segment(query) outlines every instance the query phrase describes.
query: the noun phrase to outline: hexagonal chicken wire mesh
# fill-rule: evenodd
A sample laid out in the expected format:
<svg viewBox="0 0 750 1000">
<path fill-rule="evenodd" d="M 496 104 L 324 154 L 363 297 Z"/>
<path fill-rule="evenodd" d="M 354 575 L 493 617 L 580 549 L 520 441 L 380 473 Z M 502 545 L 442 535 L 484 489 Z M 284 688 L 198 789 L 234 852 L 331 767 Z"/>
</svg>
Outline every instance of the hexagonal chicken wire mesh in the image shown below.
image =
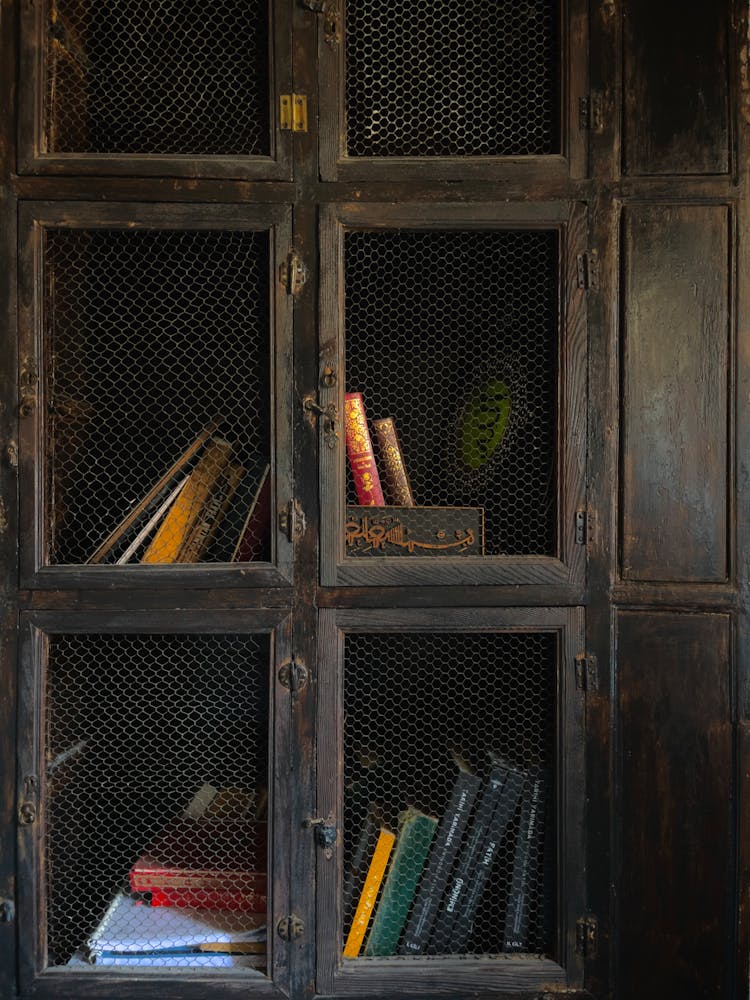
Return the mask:
<svg viewBox="0 0 750 1000">
<path fill-rule="evenodd" d="M 344 709 L 344 939 L 347 943 L 381 829 L 396 834 L 384 878 L 369 917 L 358 914 L 366 929 L 359 956 L 433 954 L 551 953 L 555 915 L 555 747 L 556 636 L 547 632 L 347 634 L 345 638 Z M 457 759 L 470 773 L 460 788 L 469 798 L 459 809 Z"/>
<path fill-rule="evenodd" d="M 559 4 L 553 0 L 467 0 L 421 0 L 415 3 L 375 3 L 370 0 L 346 0 L 346 72 L 347 150 L 350 157 L 543 155 L 559 152 Z"/>
<path fill-rule="evenodd" d="M 51 966 L 88 961 L 116 965 L 122 951 L 142 951 L 142 965 L 208 966 L 263 963 L 267 894 L 268 701 L 269 641 L 265 635 L 67 634 L 51 636 L 45 680 L 45 839 L 48 961 Z M 246 960 L 200 949 L 243 936 L 258 943 Z M 194 945 L 194 954 L 180 956 L 179 946 Z"/>
<path fill-rule="evenodd" d="M 210 4 L 169 0 L 113 0 L 96 6 L 85 0 L 48 0 L 46 7 L 45 129 L 48 153 L 68 153 L 211 155 L 267 155 L 269 151 L 269 57 L 268 4 L 262 0 L 215 0 Z"/>
<path fill-rule="evenodd" d="M 258 504 L 244 547 L 237 546 L 270 456 L 269 236 L 267 232 L 200 230 L 51 229 L 46 231 L 45 388 L 46 401 L 48 558 L 51 564 L 98 562 L 210 562 L 269 558 L 269 504 Z M 160 484 L 160 488 L 131 526 L 99 556 L 100 549 Z M 214 435 L 191 457 L 185 455 L 215 419 Z M 168 529 L 167 516 L 173 517 L 173 530 L 157 544 L 156 531 Z M 183 459 L 182 467 L 164 481 L 171 467 Z"/>
<path fill-rule="evenodd" d="M 369 420 L 393 417 L 416 506 L 484 507 L 486 555 L 555 555 L 557 543 L 557 391 L 559 323 L 558 234 L 549 230 L 399 231 L 348 231 L 345 236 L 345 323 L 347 392 L 361 392 Z M 495 413 L 497 434 L 490 438 L 485 452 L 474 451 L 469 431 L 478 415 L 484 420 L 485 403 L 495 397 L 501 408 Z M 357 504 L 353 479 L 349 473 L 346 503 Z"/>
</svg>

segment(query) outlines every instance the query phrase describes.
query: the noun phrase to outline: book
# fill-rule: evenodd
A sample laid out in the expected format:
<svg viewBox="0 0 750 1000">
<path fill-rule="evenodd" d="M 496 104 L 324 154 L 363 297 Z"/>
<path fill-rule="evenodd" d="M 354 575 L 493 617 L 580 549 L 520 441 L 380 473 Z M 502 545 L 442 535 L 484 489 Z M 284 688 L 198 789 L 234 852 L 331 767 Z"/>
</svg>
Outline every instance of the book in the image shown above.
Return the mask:
<svg viewBox="0 0 750 1000">
<path fill-rule="evenodd" d="M 347 453 L 359 506 L 386 506 L 367 422 L 362 393 L 345 393 L 345 432 Z"/>
<path fill-rule="evenodd" d="M 181 563 L 192 563 L 201 561 L 223 518 L 230 505 L 245 471 L 240 465 L 230 462 L 221 472 L 215 486 L 205 503 L 203 509 L 194 526 L 181 548 L 175 561 Z"/>
<path fill-rule="evenodd" d="M 221 421 L 217 418 L 206 426 L 191 444 L 155 484 L 148 491 L 137 505 L 120 521 L 118 525 L 87 560 L 88 565 L 101 562 L 128 530 L 156 500 L 155 507 L 160 505 L 159 496 L 163 500 L 175 487 L 179 481 L 178 474 L 184 470 L 210 437 L 216 432 Z"/>
<path fill-rule="evenodd" d="M 404 955 L 421 954 L 426 950 L 433 924 L 477 794 L 481 783 L 480 778 L 469 770 L 462 759 L 455 757 L 458 771 L 446 810 L 439 822 L 422 878 L 419 884 L 413 908 L 407 924 L 399 951 Z"/>
<path fill-rule="evenodd" d="M 347 938 L 343 953 L 344 957 L 353 958 L 358 957 L 385 873 L 395 840 L 395 834 L 383 827 L 380 831 L 358 903 Z"/>
<path fill-rule="evenodd" d="M 384 819 L 379 803 L 371 802 L 368 807 L 366 817 L 351 856 L 345 859 L 342 899 L 342 909 L 345 917 L 350 914 L 363 888 L 368 869 L 372 844 L 376 841 L 380 830 L 384 825 Z"/>
<path fill-rule="evenodd" d="M 428 950 L 432 954 L 445 954 L 458 953 L 457 944 L 454 940 L 454 929 L 467 897 L 471 883 L 477 872 L 482 851 L 488 840 L 492 823 L 510 769 L 502 762 L 493 767 L 484 784 L 474 813 L 468 825 L 464 841 L 460 847 L 454 869 L 449 878 L 434 924 Z"/>
<path fill-rule="evenodd" d="M 411 488 L 400 444 L 392 416 L 374 420 L 372 424 L 376 439 L 378 464 L 385 487 L 384 493 L 388 504 L 405 507 L 414 507 L 414 502 Z"/>
<path fill-rule="evenodd" d="M 181 491 L 187 481 L 187 477 L 180 479 L 175 487 L 167 492 L 166 497 L 162 500 L 160 494 L 158 499 L 161 501 L 153 513 L 135 535 L 121 555 L 115 560 L 115 564 L 120 565 L 125 564 L 130 561 L 144 542 L 148 539 Z"/>
<path fill-rule="evenodd" d="M 232 453 L 232 444 L 220 438 L 212 437 L 207 443 L 186 484 L 168 511 L 141 559 L 141 564 L 173 563 L 177 561 L 181 549 L 201 515 L 205 505 Z"/>
<path fill-rule="evenodd" d="M 534 885 L 538 876 L 538 861 L 543 843 L 546 774 L 540 767 L 529 770 L 524 784 L 521 811 L 513 863 L 513 872 L 508 893 L 502 951 L 507 952 L 525 952 L 529 950 L 530 918 Z"/>
<path fill-rule="evenodd" d="M 222 965 L 249 964 L 244 961 L 227 960 L 224 956 L 249 956 L 265 953 L 267 932 L 265 918 L 251 913 L 214 913 L 210 910 L 154 908 L 120 892 L 113 900 L 99 924 L 84 944 L 83 955 L 89 963 L 104 964 L 173 965 L 176 957 L 197 956 L 193 964 Z"/>
<path fill-rule="evenodd" d="M 270 530 L 271 500 L 271 487 L 270 464 L 266 464 L 261 477 L 249 503 L 229 561 L 236 562 L 245 562 L 257 559 L 269 559 L 271 554 L 267 552 Z"/>
<path fill-rule="evenodd" d="M 437 818 L 428 815 L 413 807 L 409 807 L 399 817 L 397 841 L 389 870 L 365 946 L 365 956 L 383 956 L 396 954 L 396 950 L 427 856 L 438 822 Z"/>
</svg>

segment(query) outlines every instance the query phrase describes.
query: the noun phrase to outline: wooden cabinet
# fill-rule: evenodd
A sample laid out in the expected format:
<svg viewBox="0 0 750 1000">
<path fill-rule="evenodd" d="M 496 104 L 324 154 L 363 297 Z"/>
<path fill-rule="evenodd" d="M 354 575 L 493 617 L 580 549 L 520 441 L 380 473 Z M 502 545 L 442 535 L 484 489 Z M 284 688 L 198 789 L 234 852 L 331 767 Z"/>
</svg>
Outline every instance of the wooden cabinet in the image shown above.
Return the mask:
<svg viewBox="0 0 750 1000">
<path fill-rule="evenodd" d="M 736 0 L 697 6 L 564 0 L 376 5 L 372 0 L 219 0 L 211 4 L 67 0 L 0 3 L 1 297 L 0 538 L 3 572 L 0 845 L 0 995 L 10 997 L 426 997 L 740 997 L 748 987 L 747 601 L 749 362 L 746 341 L 747 13 Z M 347 457 L 346 398 L 360 392 L 369 420 L 393 418 L 415 505 L 362 508 Z M 396 835 L 385 880 L 401 914 L 389 946 L 343 955 L 380 829 Z M 475 799 L 450 855 L 454 781 L 466 767 Z M 408 822 L 417 815 L 432 835 L 420 858 L 409 855 Z M 431 911 L 424 903 L 440 848 L 447 857 Z M 470 907 L 452 916 L 464 886 L 486 878 Z M 419 947 L 405 947 L 416 912 L 428 912 Z M 489 789 L 506 780 L 502 809 Z"/>
</svg>

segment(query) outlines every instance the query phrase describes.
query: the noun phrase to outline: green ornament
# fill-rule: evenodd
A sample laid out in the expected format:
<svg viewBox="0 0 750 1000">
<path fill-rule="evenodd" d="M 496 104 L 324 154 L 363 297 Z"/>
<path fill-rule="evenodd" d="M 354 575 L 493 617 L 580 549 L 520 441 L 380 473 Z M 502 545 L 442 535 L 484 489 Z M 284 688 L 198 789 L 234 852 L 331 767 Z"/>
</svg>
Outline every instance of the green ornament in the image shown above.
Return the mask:
<svg viewBox="0 0 750 1000">
<path fill-rule="evenodd" d="M 506 383 L 498 379 L 493 379 L 482 386 L 470 397 L 464 408 L 459 428 L 459 448 L 462 461 L 469 468 L 473 470 L 479 469 L 489 461 L 501 443 L 507 427 L 511 405 L 510 391 Z"/>
</svg>

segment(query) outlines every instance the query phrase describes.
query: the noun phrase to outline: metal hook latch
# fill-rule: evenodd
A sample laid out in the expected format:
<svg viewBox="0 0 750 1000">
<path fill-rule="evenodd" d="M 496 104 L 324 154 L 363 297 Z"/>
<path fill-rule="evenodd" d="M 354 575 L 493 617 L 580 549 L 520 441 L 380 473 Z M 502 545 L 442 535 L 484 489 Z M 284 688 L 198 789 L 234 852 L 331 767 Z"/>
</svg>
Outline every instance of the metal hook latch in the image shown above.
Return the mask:
<svg viewBox="0 0 750 1000">
<path fill-rule="evenodd" d="M 323 418 L 324 424 L 324 437 L 327 447 L 331 449 L 335 448 L 339 435 L 337 427 L 339 420 L 339 415 L 335 403 L 331 402 L 325 407 L 321 407 L 312 396 L 304 398 L 304 408 L 306 412 L 316 413 Z"/>
</svg>

